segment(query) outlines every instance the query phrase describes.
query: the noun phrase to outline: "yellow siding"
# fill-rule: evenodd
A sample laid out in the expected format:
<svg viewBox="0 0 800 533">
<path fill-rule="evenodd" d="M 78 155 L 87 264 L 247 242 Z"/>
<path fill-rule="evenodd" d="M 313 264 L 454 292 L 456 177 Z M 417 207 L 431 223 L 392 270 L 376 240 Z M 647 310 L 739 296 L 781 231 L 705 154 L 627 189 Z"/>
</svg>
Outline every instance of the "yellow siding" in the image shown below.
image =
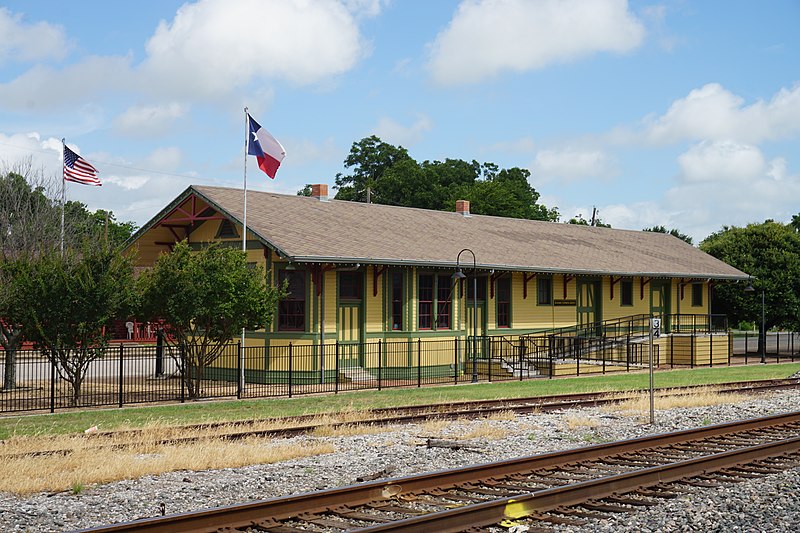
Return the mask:
<svg viewBox="0 0 800 533">
<path fill-rule="evenodd" d="M 372 266 L 368 266 L 366 276 L 366 284 L 364 296 L 364 301 L 366 316 L 366 329 L 367 333 L 381 333 L 384 329 L 384 315 L 383 308 L 384 286 L 384 281 L 388 271 L 386 269 L 377 279 L 377 287 L 378 289 L 377 296 L 373 296 L 374 290 L 375 269 Z"/>
<path fill-rule="evenodd" d="M 326 336 L 329 334 L 335 335 L 337 330 L 336 320 L 337 322 L 337 273 L 334 271 L 328 271 L 324 273 L 324 298 L 325 302 L 324 306 L 325 318 L 325 330 Z"/>
</svg>

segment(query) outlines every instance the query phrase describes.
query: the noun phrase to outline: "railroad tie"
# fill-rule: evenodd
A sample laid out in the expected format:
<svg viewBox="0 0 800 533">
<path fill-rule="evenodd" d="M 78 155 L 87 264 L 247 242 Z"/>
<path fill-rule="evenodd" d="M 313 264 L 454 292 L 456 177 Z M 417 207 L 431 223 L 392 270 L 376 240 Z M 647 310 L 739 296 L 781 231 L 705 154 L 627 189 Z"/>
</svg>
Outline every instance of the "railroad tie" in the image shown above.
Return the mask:
<svg viewBox="0 0 800 533">
<path fill-rule="evenodd" d="M 658 503 L 651 500 L 641 499 L 637 499 L 629 497 L 619 496 L 610 496 L 602 499 L 604 501 L 613 503 L 617 503 L 634 506 L 642 506 L 642 507 L 659 505 Z"/>
<path fill-rule="evenodd" d="M 618 505 L 604 503 L 601 499 L 600 501 L 588 501 L 582 503 L 579 505 L 587 509 L 601 512 L 620 513 L 628 513 L 634 511 L 631 508 Z"/>
</svg>

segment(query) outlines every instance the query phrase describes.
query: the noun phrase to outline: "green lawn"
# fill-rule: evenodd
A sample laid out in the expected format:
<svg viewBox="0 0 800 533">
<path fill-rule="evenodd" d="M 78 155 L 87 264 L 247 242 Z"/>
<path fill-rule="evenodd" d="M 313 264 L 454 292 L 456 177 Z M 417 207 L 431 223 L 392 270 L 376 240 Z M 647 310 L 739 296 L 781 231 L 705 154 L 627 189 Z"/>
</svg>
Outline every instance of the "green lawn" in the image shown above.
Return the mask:
<svg viewBox="0 0 800 533">
<path fill-rule="evenodd" d="M 158 421 L 175 425 L 219 421 L 237 421 L 270 417 L 289 417 L 300 414 L 337 412 L 347 410 L 449 402 L 467 400 L 523 397 L 584 392 L 637 390 L 649 388 L 649 377 L 647 373 L 628 373 L 603 376 L 520 381 L 499 383 L 364 391 L 280 399 L 220 401 L 209 401 L 116 409 L 97 409 L 25 416 L 0 417 L 0 440 L 16 435 L 77 433 L 97 424 L 101 430 L 136 427 Z M 800 363 L 775 364 L 659 371 L 655 376 L 656 388 L 765 379 L 785 378 L 800 370 Z"/>
</svg>

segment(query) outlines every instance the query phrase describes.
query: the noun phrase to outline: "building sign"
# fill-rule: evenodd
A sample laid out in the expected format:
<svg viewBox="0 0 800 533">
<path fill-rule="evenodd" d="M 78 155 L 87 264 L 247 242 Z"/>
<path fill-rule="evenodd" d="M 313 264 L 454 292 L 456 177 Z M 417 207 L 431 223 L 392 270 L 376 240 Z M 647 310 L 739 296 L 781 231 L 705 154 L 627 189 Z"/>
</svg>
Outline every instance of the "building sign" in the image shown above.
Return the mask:
<svg viewBox="0 0 800 533">
<path fill-rule="evenodd" d="M 576 306 L 576 300 L 574 299 L 554 299 L 553 304 L 556 306 Z"/>
</svg>

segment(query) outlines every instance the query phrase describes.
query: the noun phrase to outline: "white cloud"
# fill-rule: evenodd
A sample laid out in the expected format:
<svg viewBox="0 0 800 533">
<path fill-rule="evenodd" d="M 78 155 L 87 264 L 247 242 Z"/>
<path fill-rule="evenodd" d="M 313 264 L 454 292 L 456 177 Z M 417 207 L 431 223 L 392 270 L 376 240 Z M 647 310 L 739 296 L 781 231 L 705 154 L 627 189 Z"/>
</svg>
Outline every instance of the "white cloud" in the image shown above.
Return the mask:
<svg viewBox="0 0 800 533">
<path fill-rule="evenodd" d="M 730 141 L 704 141 L 694 146 L 678 157 L 678 162 L 681 169 L 681 177 L 687 182 L 718 182 L 722 184 L 731 183 L 744 183 L 754 178 L 765 174 L 767 166 L 761 151 L 755 146 L 741 144 Z"/>
<path fill-rule="evenodd" d="M 413 145 L 421 139 L 424 133 L 431 130 L 433 126 L 431 119 L 427 116 L 423 114 L 419 114 L 416 121 L 409 126 L 405 126 L 387 117 L 381 118 L 374 131 L 376 135 L 384 141 L 389 143 L 406 147 Z"/>
<path fill-rule="evenodd" d="M 345 7 L 353 14 L 360 17 L 374 17 L 379 15 L 385 5 L 389 3 L 389 0 L 344 0 Z"/>
<path fill-rule="evenodd" d="M 366 47 L 352 13 L 342 3 L 276 0 L 268 3 L 270 23 L 266 23 L 262 15 L 266 4 L 261 0 L 202 0 L 192 4 L 184 4 L 171 22 L 162 21 L 146 45 L 148 57 L 141 70 L 150 83 L 148 88 L 159 93 L 184 94 L 188 91 L 198 96 L 216 96 L 245 85 L 255 79 L 272 78 L 283 79 L 300 84 L 313 84 L 349 70 L 365 53 Z"/>
<path fill-rule="evenodd" d="M 36 66 L 10 82 L 0 85 L 0 108 L 16 111 L 43 112 L 93 102 L 98 96 L 106 94 L 110 91 L 121 91 L 132 88 L 135 80 L 130 69 L 130 57 L 107 57 L 91 56 L 78 63 L 59 70 L 42 66 Z"/>
<path fill-rule="evenodd" d="M 19 61 L 32 61 L 51 58 L 62 59 L 70 48 L 63 28 L 43 22 L 32 24 L 24 24 L 22 14 L 13 14 L 6 8 L 0 6 L 0 64 L 10 60 Z"/>
<path fill-rule="evenodd" d="M 539 152 L 531 166 L 531 170 L 534 179 L 541 183 L 556 179 L 571 181 L 595 177 L 607 178 L 615 173 L 615 162 L 604 151 L 597 149 L 584 150 L 573 148 L 566 148 L 558 150 L 543 150 Z"/>
<path fill-rule="evenodd" d="M 768 102 L 760 100 L 746 106 L 744 99 L 732 93 L 717 83 L 710 83 L 698 89 L 693 90 L 684 98 L 675 101 L 666 113 L 659 117 L 645 120 L 645 135 L 652 143 L 665 144 L 688 140 L 735 140 L 740 142 L 751 143 L 790 137 L 800 132 L 800 83 L 789 89 L 783 88 Z"/>
<path fill-rule="evenodd" d="M 318 161 L 329 162 L 336 162 L 340 157 L 342 152 L 337 146 L 333 137 L 330 137 L 318 143 L 307 139 L 297 141 L 289 139 L 286 143 L 287 153 L 291 154 L 293 164 L 301 165 L 305 163 L 309 163 Z"/>
<path fill-rule="evenodd" d="M 642 42 L 645 31 L 641 22 L 629 11 L 625 0 L 542 0 L 535 2 L 524 0 L 465 0 L 459 6 L 448 27 L 438 34 L 434 42 L 430 45 L 431 55 L 429 66 L 435 81 L 444 85 L 476 82 L 505 71 L 520 72 L 542 68 L 551 64 L 569 61 L 598 52 L 626 52 L 635 48 Z"/>
<path fill-rule="evenodd" d="M 183 161 L 183 153 L 178 147 L 164 147 L 162 148 L 157 148 L 144 159 L 144 165 L 148 167 L 160 170 L 174 170 L 178 168 Z"/>
<path fill-rule="evenodd" d="M 188 105 L 177 103 L 164 104 L 166 105 L 140 106 L 130 107 L 115 119 L 114 126 L 116 131 L 124 135 L 135 137 L 151 137 L 165 133 L 169 130 L 174 121 L 185 116 L 189 109 Z"/>
<path fill-rule="evenodd" d="M 0 168 L 12 168 L 30 161 L 31 168 L 38 172 L 40 171 L 46 176 L 61 180 L 61 140 L 53 137 L 42 140 L 40 135 L 36 132 L 18 133 L 6 136 L 0 132 Z"/>
</svg>

